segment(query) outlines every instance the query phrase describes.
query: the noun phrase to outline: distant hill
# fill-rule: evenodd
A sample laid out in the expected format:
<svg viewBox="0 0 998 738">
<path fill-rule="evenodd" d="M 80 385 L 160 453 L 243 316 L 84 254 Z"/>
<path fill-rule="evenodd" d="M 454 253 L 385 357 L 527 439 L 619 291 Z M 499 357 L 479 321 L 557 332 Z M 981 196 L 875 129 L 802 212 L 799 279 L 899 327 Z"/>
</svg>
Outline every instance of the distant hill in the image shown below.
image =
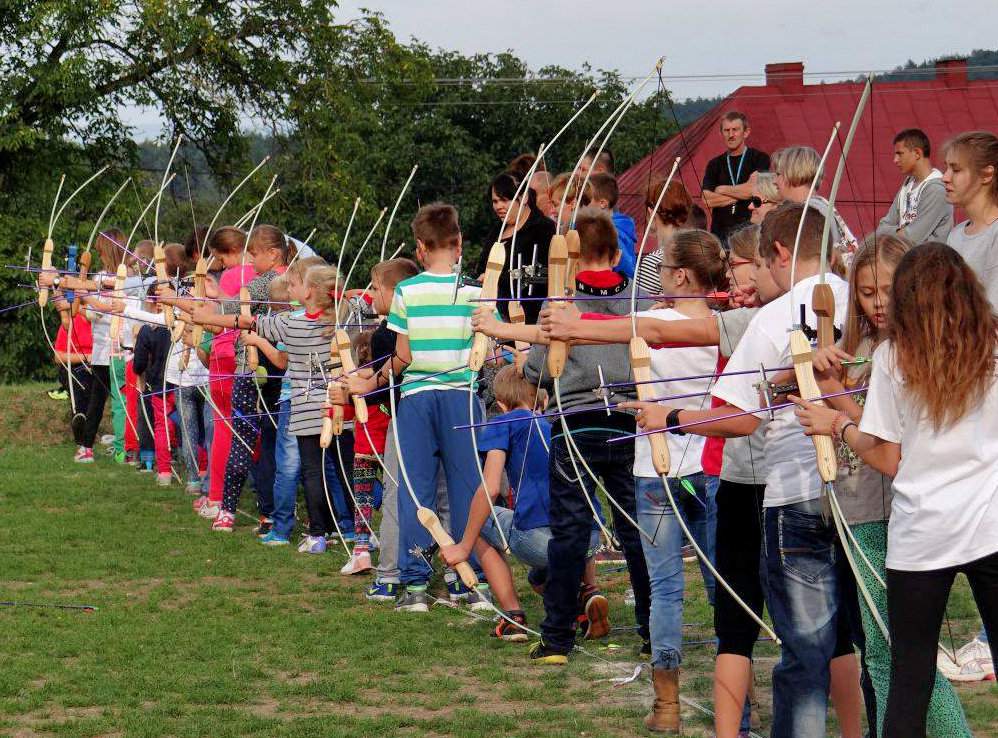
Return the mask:
<svg viewBox="0 0 998 738">
<path fill-rule="evenodd" d="M 989 50 L 979 49 L 971 52 L 970 56 L 960 55 L 944 56 L 916 63 L 910 60 L 886 74 L 876 76 L 875 81 L 900 81 L 923 80 L 934 75 L 934 68 L 937 61 L 948 58 L 966 58 L 968 66 L 968 78 L 982 80 L 998 79 L 998 50 Z"/>
</svg>

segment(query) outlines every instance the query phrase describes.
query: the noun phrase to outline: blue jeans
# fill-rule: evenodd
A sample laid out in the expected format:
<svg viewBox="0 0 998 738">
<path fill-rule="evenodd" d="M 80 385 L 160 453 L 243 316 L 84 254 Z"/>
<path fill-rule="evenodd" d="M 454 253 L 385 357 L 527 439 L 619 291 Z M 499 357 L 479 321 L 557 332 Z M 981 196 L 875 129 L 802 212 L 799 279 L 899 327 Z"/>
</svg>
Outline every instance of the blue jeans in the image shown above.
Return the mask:
<svg viewBox="0 0 998 738">
<path fill-rule="evenodd" d="M 514 512 L 508 508 L 496 507 L 495 514 L 512 554 L 522 563 L 529 567 L 528 579 L 532 583 L 540 584 L 546 581 L 549 562 L 548 555 L 548 544 L 552 537 L 551 528 L 547 526 L 523 530 L 513 527 Z M 503 543 L 491 514 L 480 531 L 481 537 L 494 548 L 502 551 Z M 591 533 L 587 558 L 595 556 L 599 548 L 600 542 L 599 530 L 595 529 Z"/>
<path fill-rule="evenodd" d="M 181 422 L 181 434 L 182 455 L 187 475 L 187 483 L 192 484 L 201 482 L 198 459 L 198 449 L 204 445 L 203 418 L 205 403 L 198 387 L 192 386 L 181 386 L 176 389 L 175 395 L 179 418 Z"/>
<path fill-rule="evenodd" d="M 592 530 L 593 516 L 574 473 L 564 436 L 552 436 L 549 459 L 550 488 L 550 519 L 552 538 L 549 544 L 549 558 L 559 563 L 550 569 L 548 582 L 544 591 L 545 616 L 540 628 L 545 644 L 555 651 L 567 654 L 574 648 L 579 589 L 586 563 L 586 556 Z M 606 444 L 609 434 L 603 431 L 575 430 L 573 438 L 592 469 L 621 506 L 632 517 L 636 517 L 633 466 L 633 444 Z M 635 619 L 639 635 L 647 638 L 650 604 L 648 573 L 642 552 L 639 532 L 613 509 L 616 534 L 622 546 L 635 596 Z M 583 473 L 583 482 L 590 495 L 595 496 L 596 490 L 592 480 Z"/>
<path fill-rule="evenodd" d="M 673 670 L 681 665 L 684 571 L 681 551 L 684 535 L 659 478 L 635 477 L 635 491 L 638 521 L 642 528 L 654 537 L 654 544 L 642 537 L 641 542 L 651 587 L 650 635 L 653 667 Z M 669 488 L 684 520 L 699 545 L 713 564 L 716 521 L 715 489 L 708 488 L 704 474 L 698 473 L 685 478 L 696 492 L 696 498 L 683 488 L 678 479 L 668 479 Z M 701 570 L 710 603 L 714 598 L 714 578 L 701 561 Z"/>
<path fill-rule="evenodd" d="M 428 581 L 431 571 L 419 552 L 427 549 L 433 539 L 417 520 L 413 494 L 423 507 L 435 509 L 438 475 L 441 468 L 445 476 L 450 507 L 450 531 L 458 537 L 465 529 L 472 499 L 481 480 L 476 467 L 471 439 L 466 431 L 454 431 L 454 426 L 469 422 L 469 396 L 465 390 L 434 390 L 420 392 L 403 398 L 399 404 L 396 419 L 398 433 L 397 444 L 404 455 L 400 457 L 400 468 L 403 463 L 413 490 L 411 495 L 405 474 L 400 474 L 397 501 L 399 525 L 399 557 L 400 579 L 403 584 L 424 584 Z M 472 422 L 479 422 L 484 414 L 479 400 L 473 396 Z M 481 574 L 477 561 L 473 555 L 469 562 Z"/>
<path fill-rule="evenodd" d="M 763 563 L 766 603 L 772 618 L 775 631 L 782 641 L 781 660 L 773 670 L 773 715 L 772 738 L 799 738 L 822 737 L 826 735 L 826 717 L 829 686 L 829 662 L 835 657 L 840 617 L 845 618 L 843 582 L 850 576 L 832 522 L 823 520 L 820 501 L 816 500 L 765 509 Z"/>
<path fill-rule="evenodd" d="M 275 473 L 273 487 L 273 529 L 275 533 L 289 539 L 295 524 L 295 507 L 299 482 L 301 478 L 301 465 L 297 441 L 288 431 L 290 412 L 290 400 L 278 403 L 278 427 L 275 442 Z"/>
</svg>

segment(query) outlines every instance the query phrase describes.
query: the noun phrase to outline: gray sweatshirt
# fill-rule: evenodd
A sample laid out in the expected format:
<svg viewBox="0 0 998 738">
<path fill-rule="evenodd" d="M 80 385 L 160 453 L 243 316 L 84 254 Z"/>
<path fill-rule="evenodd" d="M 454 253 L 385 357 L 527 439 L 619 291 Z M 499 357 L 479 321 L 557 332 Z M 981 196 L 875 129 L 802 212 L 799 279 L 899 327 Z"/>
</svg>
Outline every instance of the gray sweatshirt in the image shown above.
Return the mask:
<svg viewBox="0 0 998 738">
<path fill-rule="evenodd" d="M 937 169 L 920 184 L 916 184 L 913 177 L 906 178 L 893 202 L 889 211 L 879 224 L 876 231 L 878 235 L 896 235 L 899 229 L 903 229 L 900 234 L 916 245 L 929 241 L 945 242 L 954 225 L 953 208 L 945 199 L 945 187 Z"/>
<path fill-rule="evenodd" d="M 603 378 L 606 383 L 625 382 L 632 378 L 627 344 L 571 345 L 559 384 L 564 409 L 585 406 L 591 406 L 598 410 L 600 401 L 593 391 L 600 383 L 597 367 L 602 367 Z M 548 345 L 538 344 L 532 347 L 523 373 L 527 380 L 549 391 L 554 402 L 553 383 L 546 366 Z M 614 299 L 610 300 L 594 300 L 577 303 L 581 311 L 586 312 L 626 316 L 630 311 L 630 299 Z M 612 289 L 613 297 L 630 297 L 633 284 L 621 275 L 624 281 L 621 287 Z M 637 398 L 633 388 L 617 388 L 614 401 Z M 597 294 L 608 291 L 585 285 L 580 280 L 578 294 Z M 653 302 L 638 297 L 637 310 L 648 309 Z"/>
</svg>

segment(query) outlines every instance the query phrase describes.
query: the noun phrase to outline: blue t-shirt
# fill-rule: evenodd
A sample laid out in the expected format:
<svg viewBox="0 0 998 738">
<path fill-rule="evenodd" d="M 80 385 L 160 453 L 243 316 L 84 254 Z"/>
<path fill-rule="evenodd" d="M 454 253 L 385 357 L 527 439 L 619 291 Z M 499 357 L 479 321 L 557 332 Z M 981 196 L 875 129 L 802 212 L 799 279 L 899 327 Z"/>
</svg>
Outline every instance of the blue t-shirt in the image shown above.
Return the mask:
<svg viewBox="0 0 998 738">
<path fill-rule="evenodd" d="M 613 221 L 618 237 L 618 244 L 621 256 L 620 260 L 614 271 L 626 275 L 629 279 L 633 279 L 636 260 L 635 250 L 637 239 L 635 222 L 631 217 L 615 210 L 612 214 Z"/>
<path fill-rule="evenodd" d="M 533 415 L 528 409 L 517 409 L 492 419 L 493 421 L 517 418 L 517 422 L 494 423 L 479 430 L 478 437 L 479 452 L 484 456 L 490 450 L 503 450 L 506 454 L 506 474 L 515 494 L 513 526 L 522 531 L 549 526 L 549 484 L 548 451 L 551 433 L 549 423 L 543 419 L 532 420 Z"/>
</svg>

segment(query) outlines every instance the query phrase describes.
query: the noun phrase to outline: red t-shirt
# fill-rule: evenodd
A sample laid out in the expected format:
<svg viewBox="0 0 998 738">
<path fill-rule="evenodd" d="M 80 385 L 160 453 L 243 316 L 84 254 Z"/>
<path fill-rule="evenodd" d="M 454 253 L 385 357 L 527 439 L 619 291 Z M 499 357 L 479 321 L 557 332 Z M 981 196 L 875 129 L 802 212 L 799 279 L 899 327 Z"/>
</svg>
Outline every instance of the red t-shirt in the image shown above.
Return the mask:
<svg viewBox="0 0 998 738">
<path fill-rule="evenodd" d="M 81 314 L 72 319 L 72 342 L 68 349 L 69 339 L 68 333 L 64 327 L 60 325 L 54 344 L 56 350 L 66 353 L 79 353 L 90 357 L 93 347 L 91 323 Z"/>
<path fill-rule="evenodd" d="M 356 454 L 368 455 L 373 456 L 375 451 L 379 456 L 383 456 L 385 448 L 388 429 L 390 425 L 390 416 L 383 411 L 380 406 L 368 405 L 368 420 L 367 429 L 374 444 L 373 450 L 362 427 L 356 422 L 354 433 L 355 438 L 354 449 Z"/>
<path fill-rule="evenodd" d="M 704 474 L 711 476 L 719 476 L 721 471 L 725 438 L 719 437 L 708 437 L 704 446 L 701 458 L 701 462 Z M 722 373 L 729 359 L 718 353 L 717 366 L 716 370 L 718 374 Z M 722 406 L 725 403 L 718 398 L 711 396 L 711 408 Z"/>
</svg>

